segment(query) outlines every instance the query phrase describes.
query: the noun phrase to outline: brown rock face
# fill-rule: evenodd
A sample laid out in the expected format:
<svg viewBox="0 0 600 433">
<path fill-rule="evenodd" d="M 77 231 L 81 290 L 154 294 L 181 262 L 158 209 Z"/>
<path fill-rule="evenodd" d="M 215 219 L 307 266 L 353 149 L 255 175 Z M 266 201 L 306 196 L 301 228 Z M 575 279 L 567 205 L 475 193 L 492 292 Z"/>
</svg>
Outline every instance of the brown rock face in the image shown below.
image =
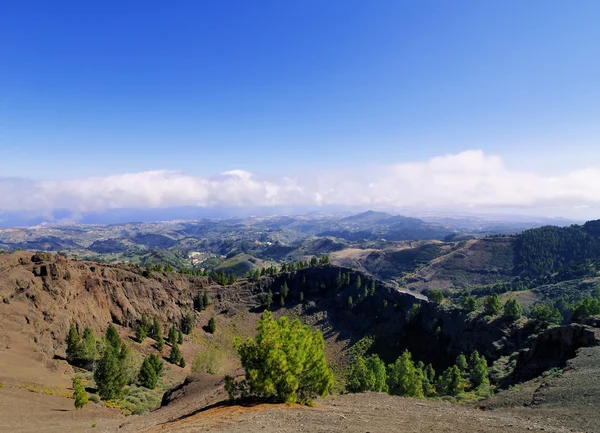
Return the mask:
<svg viewBox="0 0 600 433">
<path fill-rule="evenodd" d="M 172 273 L 166 274 L 156 274 L 151 278 L 144 277 L 141 269 L 136 267 L 107 265 L 80 261 L 70 261 L 53 254 L 32 254 L 25 251 L 11 254 L 0 255 L 0 298 L 4 300 L 0 319 L 24 322 L 23 332 L 30 333 L 44 353 L 52 357 L 57 350 L 62 350 L 69 325 L 73 323 L 82 328 L 89 327 L 98 335 L 104 332 L 108 324 L 112 322 L 132 328 L 144 313 L 150 317 L 157 316 L 163 325 L 180 322 L 185 310 L 193 310 L 193 299 L 199 291 L 207 290 L 210 297 L 216 301 L 222 298 L 221 287 L 210 283 L 208 279 Z"/>
</svg>

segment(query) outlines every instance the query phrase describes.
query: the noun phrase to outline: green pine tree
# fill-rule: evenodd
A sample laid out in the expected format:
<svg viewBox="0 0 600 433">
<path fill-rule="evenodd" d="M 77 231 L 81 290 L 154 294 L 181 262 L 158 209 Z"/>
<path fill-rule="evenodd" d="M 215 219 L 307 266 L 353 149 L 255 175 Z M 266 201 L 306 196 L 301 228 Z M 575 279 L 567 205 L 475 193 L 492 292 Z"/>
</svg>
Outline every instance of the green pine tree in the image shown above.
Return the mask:
<svg viewBox="0 0 600 433">
<path fill-rule="evenodd" d="M 448 395 L 455 396 L 464 391 L 464 381 L 460 369 L 455 365 L 448 368 L 444 373 L 440 381 L 439 386 L 438 393 Z"/>
<path fill-rule="evenodd" d="M 146 357 L 143 362 L 140 369 L 139 377 L 139 381 L 140 385 L 144 387 L 149 389 L 153 389 L 157 386 L 158 378 L 155 370 L 148 357 Z"/>
<path fill-rule="evenodd" d="M 177 341 L 178 344 L 183 344 L 184 340 L 184 338 L 183 334 L 181 330 L 178 330 L 178 334 Z"/>
<path fill-rule="evenodd" d="M 519 302 L 515 299 L 508 299 L 504 305 L 503 316 L 509 319 L 514 320 L 519 319 L 522 315 L 523 311 L 521 306 Z"/>
<path fill-rule="evenodd" d="M 147 336 L 147 329 L 145 325 L 141 322 L 137 324 L 136 333 L 136 340 L 138 343 L 142 343 L 145 339 Z"/>
<path fill-rule="evenodd" d="M 119 334 L 117 330 L 113 324 L 110 324 L 106 332 L 105 337 L 107 341 L 113 348 L 120 349 L 122 342 L 122 341 Z"/>
<path fill-rule="evenodd" d="M 149 361 L 153 368 L 156 373 L 158 379 L 159 378 L 164 374 L 164 364 L 159 356 L 155 354 L 151 354 L 148 358 L 149 358 Z"/>
<path fill-rule="evenodd" d="M 208 331 L 209 333 L 214 334 L 216 331 L 216 321 L 214 317 L 211 317 L 208 323 Z"/>
<path fill-rule="evenodd" d="M 469 367 L 467 360 L 464 354 L 461 353 L 457 358 L 456 361 L 455 365 L 460 369 L 461 373 L 466 373 Z"/>
<path fill-rule="evenodd" d="M 396 361 L 395 363 L 390 365 L 388 369 L 388 382 L 390 394 L 411 397 L 421 398 L 424 396 L 423 391 L 423 386 L 422 377 L 411 358 L 412 358 L 410 353 L 407 349 Z"/>
<path fill-rule="evenodd" d="M 159 320 L 157 316 L 155 316 L 153 320 L 153 322 L 151 330 L 151 336 L 154 340 L 158 340 L 159 337 L 163 338 L 162 337 L 162 328 Z"/>
<path fill-rule="evenodd" d="M 182 322 L 182 332 L 187 335 L 191 333 L 195 324 L 195 320 L 193 314 L 192 316 L 191 312 L 187 312 L 184 316 Z"/>
<path fill-rule="evenodd" d="M 74 391 L 73 394 L 74 404 L 76 409 L 80 409 L 84 407 L 88 402 L 88 396 L 86 391 L 80 379 L 74 377 L 72 380 L 72 386 Z"/>
<path fill-rule="evenodd" d="M 469 359 L 469 377 L 473 388 L 479 387 L 482 385 L 489 385 L 489 376 L 486 359 L 482 356 L 475 350 L 471 355 Z"/>
<path fill-rule="evenodd" d="M 169 361 L 173 364 L 179 365 L 181 361 L 182 357 L 178 344 L 175 342 L 171 348 L 171 352 L 169 357 Z"/>
<path fill-rule="evenodd" d="M 164 340 L 161 334 L 160 333 L 156 339 L 156 345 L 155 343 L 156 349 L 160 352 L 162 352 L 164 348 L 165 342 L 164 344 Z"/>
<path fill-rule="evenodd" d="M 84 330 L 82 342 L 82 351 L 83 357 L 88 364 L 88 365 L 94 362 L 98 355 L 97 344 L 96 339 L 93 332 L 90 328 L 85 328 Z"/>
<path fill-rule="evenodd" d="M 462 306 L 463 304 L 463 309 L 464 309 L 468 312 L 472 312 L 476 310 L 478 305 L 477 300 L 475 297 L 471 296 L 467 296 L 464 300 Z"/>
<path fill-rule="evenodd" d="M 105 400 L 112 400 L 121 396 L 123 392 L 123 387 L 126 385 L 127 379 L 123 372 L 122 366 L 124 359 L 124 351 L 120 352 L 110 344 L 105 349 L 103 355 L 98 363 L 94 373 L 94 377 L 100 397 Z"/>
<path fill-rule="evenodd" d="M 308 325 L 304 325 L 297 319 L 291 322 L 285 316 L 276 321 L 269 311 L 264 311 L 258 326 L 255 339 L 250 339 L 243 343 L 237 338 L 234 342 L 246 374 L 245 382 L 252 395 L 268 400 L 292 403 L 296 402 L 307 403 L 317 396 L 327 396 L 333 385 L 333 373 L 326 363 L 322 333 L 312 330 Z M 235 397 L 233 388 L 229 397 Z"/>
<path fill-rule="evenodd" d="M 82 357 L 83 353 L 83 349 L 80 336 L 75 326 L 71 323 L 67 336 L 67 346 L 66 350 L 67 360 L 70 364 L 77 365 L 81 362 Z"/>
<path fill-rule="evenodd" d="M 371 281 L 370 291 L 370 295 L 373 296 L 375 293 L 376 289 L 376 285 L 374 280 Z"/>
<path fill-rule="evenodd" d="M 168 335 L 168 340 L 167 338 L 168 343 L 172 345 L 176 343 L 177 343 L 178 337 L 178 331 L 175 325 L 176 324 L 173 324 L 170 329 Z"/>
<path fill-rule="evenodd" d="M 502 309 L 502 305 L 499 296 L 495 293 L 485 298 L 484 303 L 484 311 L 486 315 L 490 315 L 492 316 L 498 314 Z"/>
</svg>

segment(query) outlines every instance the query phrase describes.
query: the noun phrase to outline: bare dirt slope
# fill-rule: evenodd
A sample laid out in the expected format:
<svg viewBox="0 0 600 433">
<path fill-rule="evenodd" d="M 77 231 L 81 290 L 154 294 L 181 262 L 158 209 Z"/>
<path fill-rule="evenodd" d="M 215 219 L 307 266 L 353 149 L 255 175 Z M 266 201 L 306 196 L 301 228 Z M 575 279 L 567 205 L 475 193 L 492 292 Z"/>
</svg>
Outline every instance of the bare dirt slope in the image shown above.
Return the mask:
<svg viewBox="0 0 600 433">
<path fill-rule="evenodd" d="M 273 405 L 263 404 L 249 407 L 235 406 L 221 406 L 142 430 L 149 433 L 166 432 L 178 433 L 207 431 L 224 432 L 247 432 L 251 431 L 274 432 L 372 432 L 477 432 L 519 432 L 531 430 L 564 431 L 541 420 L 518 417 L 504 411 L 488 412 L 455 404 L 425 401 L 390 396 L 386 394 L 366 393 L 335 396 L 319 403 L 313 408 L 297 406 Z"/>
</svg>

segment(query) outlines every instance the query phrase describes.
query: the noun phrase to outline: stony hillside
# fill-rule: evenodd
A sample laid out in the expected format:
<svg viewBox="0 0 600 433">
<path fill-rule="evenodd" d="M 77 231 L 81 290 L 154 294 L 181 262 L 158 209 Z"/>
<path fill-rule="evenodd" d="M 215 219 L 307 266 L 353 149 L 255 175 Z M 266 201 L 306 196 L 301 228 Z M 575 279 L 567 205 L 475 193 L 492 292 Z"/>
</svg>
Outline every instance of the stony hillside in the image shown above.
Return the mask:
<svg viewBox="0 0 600 433">
<path fill-rule="evenodd" d="M 476 410 L 376 395 L 342 396 L 320 403 L 313 413 L 304 408 L 287 411 L 279 407 L 235 408 L 224 406 L 223 373 L 240 374 L 231 343 L 234 336 L 251 336 L 267 298 L 272 296 L 274 314 L 296 317 L 324 332 L 328 362 L 342 370 L 351 345 L 369 335 L 375 339 L 372 349 L 390 363 L 407 347 L 419 360 L 433 363 L 438 371 L 453 362 L 458 353 L 480 350 L 499 371 L 500 382 L 506 385 L 530 379 L 551 368 L 563 368 L 580 347 L 596 346 L 600 340 L 600 331 L 589 326 L 575 325 L 552 328 L 532 338 L 521 321 L 490 320 L 477 313 L 470 314 L 456 308 L 439 308 L 356 270 L 330 265 L 321 265 L 252 280 L 243 277 L 230 286 L 223 286 L 206 277 L 197 277 L 174 272 L 151 272 L 135 266 L 101 264 L 67 259 L 57 254 L 22 252 L 0 255 L 0 356 L 0 397 L 6 402 L 3 425 L 13 431 L 27 424 L 34 431 L 44 427 L 43 423 L 31 423 L 19 408 L 24 401 L 30 401 L 61 429 L 66 421 L 50 411 L 50 407 L 63 408 L 68 397 L 73 368 L 65 362 L 65 338 L 70 324 L 90 328 L 100 336 L 111 322 L 116 324 L 127 345 L 140 356 L 157 352 L 150 340 L 140 344 L 133 341 L 134 330 L 142 315 L 158 318 L 165 331 L 172 324 L 180 325 L 186 312 L 195 316 L 196 325 L 181 346 L 183 355 L 191 362 L 184 368 L 168 364 L 165 384 L 175 389 L 162 400 L 166 407 L 143 417 L 124 418 L 117 409 L 109 410 L 95 404 L 76 414 L 82 421 L 101 420 L 106 431 L 114 431 L 122 424 L 125 432 L 145 428 L 169 431 L 196 431 L 199 427 L 233 432 L 249 427 L 251 420 L 260 420 L 268 431 L 286 431 L 280 420 L 297 421 L 307 427 L 299 431 L 312 431 L 333 422 L 332 416 L 364 418 L 371 431 L 384 431 L 385 422 L 440 429 L 453 417 L 468 417 L 464 424 L 453 422 L 454 431 L 466 431 L 469 425 L 485 429 L 513 425 L 514 431 L 539 424 L 510 416 L 486 417 Z M 474 262 L 468 251 L 474 256 L 482 251 L 496 252 L 503 240 L 491 240 L 486 243 L 466 243 L 461 250 L 445 251 L 445 260 Z M 220 354 L 220 372 L 214 376 L 192 372 L 191 365 L 196 354 L 213 350 Z M 393 407 L 393 412 L 374 418 L 367 417 L 360 405 Z M 194 311 L 194 297 L 205 290 L 211 299 L 211 306 L 203 312 Z M 424 417 L 429 413 L 446 413 L 444 419 L 415 425 L 414 411 Z M 205 327 L 210 317 L 216 317 L 217 333 L 207 333 Z M 406 313 L 415 304 L 420 305 L 417 314 L 408 319 Z M 290 292 L 281 304 L 280 298 L 284 284 Z M 80 429 L 79 418 L 70 418 L 71 426 Z M 496 259 L 486 259 L 482 262 L 488 267 Z M 231 419 L 240 419 L 239 429 L 233 425 Z"/>
</svg>

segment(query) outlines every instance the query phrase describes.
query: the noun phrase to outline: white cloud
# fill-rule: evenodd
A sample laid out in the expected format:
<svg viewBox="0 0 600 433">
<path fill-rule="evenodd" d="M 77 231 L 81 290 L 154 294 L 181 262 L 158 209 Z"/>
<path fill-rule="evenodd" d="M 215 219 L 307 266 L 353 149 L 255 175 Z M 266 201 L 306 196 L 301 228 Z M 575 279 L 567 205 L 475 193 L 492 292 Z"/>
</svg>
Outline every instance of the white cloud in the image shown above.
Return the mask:
<svg viewBox="0 0 600 433">
<path fill-rule="evenodd" d="M 184 206 L 214 207 L 310 206 L 332 205 L 337 206 L 409 207 L 472 208 L 526 208 L 556 206 L 577 208 L 600 205 L 600 170 L 593 167 L 551 177 L 507 169 L 500 157 L 486 155 L 481 151 L 466 151 L 455 155 L 439 156 L 425 162 L 400 163 L 368 170 L 336 171 L 266 178 L 241 170 L 232 170 L 213 177 L 192 176 L 173 171 L 155 171 L 71 180 L 34 181 L 0 177 L 0 210 L 48 212 L 63 209 L 78 213 L 95 212 L 117 209 L 151 209 Z"/>
</svg>

